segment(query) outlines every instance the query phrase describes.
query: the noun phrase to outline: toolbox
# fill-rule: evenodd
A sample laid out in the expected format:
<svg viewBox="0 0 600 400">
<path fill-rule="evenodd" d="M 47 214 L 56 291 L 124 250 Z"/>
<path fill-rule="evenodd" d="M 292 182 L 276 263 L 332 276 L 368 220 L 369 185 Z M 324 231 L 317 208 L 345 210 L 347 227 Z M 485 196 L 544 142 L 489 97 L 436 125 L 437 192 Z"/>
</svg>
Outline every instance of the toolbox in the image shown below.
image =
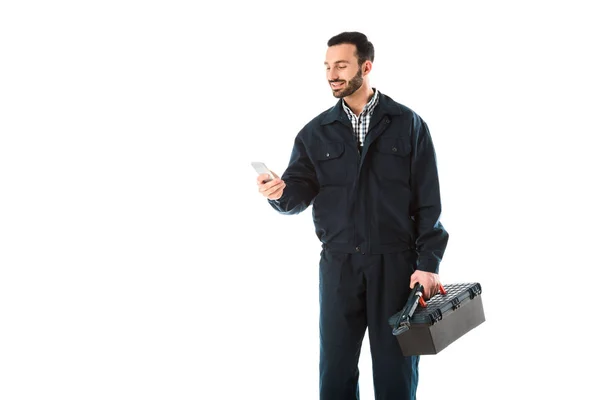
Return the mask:
<svg viewBox="0 0 600 400">
<path fill-rule="evenodd" d="M 411 293 L 406 304 L 403 309 L 389 318 L 388 322 L 405 356 L 436 354 L 461 337 L 485 321 L 484 313 L 481 295 L 481 285 L 477 283 L 459 283 L 440 286 L 440 292 L 434 296 L 426 303 L 422 299 L 422 285 L 416 284 Z"/>
</svg>

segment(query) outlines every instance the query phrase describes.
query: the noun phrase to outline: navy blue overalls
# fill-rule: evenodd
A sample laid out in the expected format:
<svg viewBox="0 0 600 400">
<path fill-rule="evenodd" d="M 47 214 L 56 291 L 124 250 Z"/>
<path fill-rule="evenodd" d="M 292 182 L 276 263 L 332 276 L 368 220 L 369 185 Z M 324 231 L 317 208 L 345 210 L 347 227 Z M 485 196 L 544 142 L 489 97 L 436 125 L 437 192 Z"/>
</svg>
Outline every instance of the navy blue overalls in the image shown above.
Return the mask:
<svg viewBox="0 0 600 400">
<path fill-rule="evenodd" d="M 437 273 L 448 241 L 448 234 L 440 222 L 441 206 L 437 169 L 433 144 L 426 124 L 416 113 L 379 92 L 380 100 L 374 111 L 362 151 L 358 150 L 350 122 L 341 105 L 341 101 L 309 122 L 296 136 L 289 164 L 282 177 L 287 185 L 281 198 L 268 203 L 282 214 L 298 214 L 311 205 L 316 234 L 322 244 L 319 279 L 320 309 L 320 400 L 358 400 L 358 360 L 365 332 L 368 327 L 372 358 L 375 397 L 379 400 L 410 400 L 416 398 L 419 357 L 404 357 L 387 320 L 404 305 L 410 291 L 410 277 L 415 269 Z"/>
</svg>

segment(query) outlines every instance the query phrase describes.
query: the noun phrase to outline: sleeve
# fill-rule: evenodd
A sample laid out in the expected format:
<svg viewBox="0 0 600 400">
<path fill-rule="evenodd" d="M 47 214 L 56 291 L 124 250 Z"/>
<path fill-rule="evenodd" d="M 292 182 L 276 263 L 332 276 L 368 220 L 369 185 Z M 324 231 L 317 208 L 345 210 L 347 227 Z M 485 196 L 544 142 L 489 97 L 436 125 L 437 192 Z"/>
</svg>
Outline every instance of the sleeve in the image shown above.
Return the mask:
<svg viewBox="0 0 600 400">
<path fill-rule="evenodd" d="M 312 202 L 319 190 L 319 183 L 318 183 L 314 166 L 308 156 L 305 145 L 299 133 L 295 140 L 294 145 L 288 166 L 281 177 L 286 186 L 281 197 L 277 200 L 268 200 L 269 204 L 280 213 L 290 215 L 297 214 L 305 210 Z"/>
<path fill-rule="evenodd" d="M 414 220 L 416 225 L 416 238 L 415 243 L 418 254 L 417 269 L 428 272 L 437 273 L 448 241 L 449 235 L 440 222 L 441 206 L 440 191 L 435 150 L 427 125 L 421 118 L 417 116 L 417 125 L 414 130 L 413 145 L 413 155 L 411 169 L 411 216 Z"/>
</svg>

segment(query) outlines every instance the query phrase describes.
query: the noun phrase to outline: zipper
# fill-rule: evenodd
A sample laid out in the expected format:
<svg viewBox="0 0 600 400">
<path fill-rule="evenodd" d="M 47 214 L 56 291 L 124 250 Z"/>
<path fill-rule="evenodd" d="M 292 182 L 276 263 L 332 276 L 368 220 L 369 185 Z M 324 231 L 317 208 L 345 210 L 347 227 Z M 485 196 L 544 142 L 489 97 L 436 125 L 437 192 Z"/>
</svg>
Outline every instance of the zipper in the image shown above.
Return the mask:
<svg viewBox="0 0 600 400">
<path fill-rule="evenodd" d="M 359 207 L 358 207 L 360 196 L 359 188 L 361 159 L 362 155 L 360 150 L 358 141 L 356 141 L 355 150 L 357 154 L 357 171 L 355 189 L 354 196 L 355 200 L 354 203 L 355 213 L 353 227 L 354 225 L 354 239 L 353 243 L 356 247 L 358 245 L 357 234 L 357 226 L 359 219 Z M 354 131 L 352 131 L 352 135 L 354 136 Z"/>
<path fill-rule="evenodd" d="M 371 215 L 371 207 L 365 207 L 366 210 L 365 215 L 365 222 L 364 226 L 365 230 L 365 238 L 367 245 L 367 251 L 370 255 L 372 245 L 371 230 L 369 224 L 370 219 Z M 374 132 L 378 129 L 380 134 L 383 134 L 390 122 L 391 122 L 389 116 L 385 115 L 380 121 L 375 129 L 368 129 L 367 134 L 370 132 Z M 365 142 L 366 140 L 366 134 L 365 136 Z M 370 148 L 373 143 L 369 146 Z M 367 180 L 367 184 L 369 183 Z"/>
</svg>

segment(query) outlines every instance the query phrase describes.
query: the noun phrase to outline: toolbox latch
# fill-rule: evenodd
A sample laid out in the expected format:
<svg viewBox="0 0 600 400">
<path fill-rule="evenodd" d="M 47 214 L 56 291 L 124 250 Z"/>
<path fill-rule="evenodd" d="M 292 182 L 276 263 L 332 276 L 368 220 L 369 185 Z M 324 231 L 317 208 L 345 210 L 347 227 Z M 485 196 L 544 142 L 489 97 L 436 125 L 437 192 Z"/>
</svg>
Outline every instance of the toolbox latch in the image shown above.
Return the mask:
<svg viewBox="0 0 600 400">
<path fill-rule="evenodd" d="M 442 313 L 440 309 L 436 309 L 436 310 L 430 313 L 430 315 L 431 323 L 434 324 L 442 319 Z"/>
<path fill-rule="evenodd" d="M 460 308 L 461 304 L 460 300 L 456 297 L 451 300 L 452 308 L 454 310 Z"/>
<path fill-rule="evenodd" d="M 470 298 L 471 300 L 477 296 L 481 294 L 481 289 L 480 285 L 477 285 L 470 288 L 469 287 Z"/>
</svg>

